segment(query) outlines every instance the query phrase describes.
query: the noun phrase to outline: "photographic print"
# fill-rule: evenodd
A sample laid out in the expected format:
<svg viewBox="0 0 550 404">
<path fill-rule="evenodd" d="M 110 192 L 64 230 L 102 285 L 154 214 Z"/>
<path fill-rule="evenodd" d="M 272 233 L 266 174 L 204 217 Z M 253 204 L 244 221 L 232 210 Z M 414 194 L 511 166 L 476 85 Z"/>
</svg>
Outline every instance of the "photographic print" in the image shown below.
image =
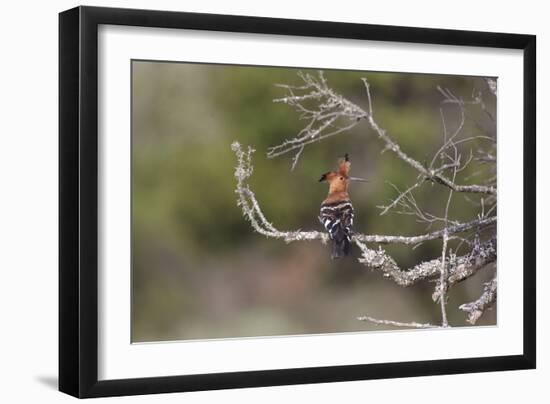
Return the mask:
<svg viewBox="0 0 550 404">
<path fill-rule="evenodd" d="M 77 7 L 59 14 L 59 389 L 76 397 L 99 397 L 529 369 L 536 368 L 536 39 L 534 35 L 150 10 Z M 497 243 L 501 256 L 497 272 Z"/>
<path fill-rule="evenodd" d="M 497 186 L 497 79 L 493 77 L 209 64 L 146 60 L 131 61 L 132 108 L 132 343 L 147 342 L 425 329 L 497 325 Z"/>
</svg>

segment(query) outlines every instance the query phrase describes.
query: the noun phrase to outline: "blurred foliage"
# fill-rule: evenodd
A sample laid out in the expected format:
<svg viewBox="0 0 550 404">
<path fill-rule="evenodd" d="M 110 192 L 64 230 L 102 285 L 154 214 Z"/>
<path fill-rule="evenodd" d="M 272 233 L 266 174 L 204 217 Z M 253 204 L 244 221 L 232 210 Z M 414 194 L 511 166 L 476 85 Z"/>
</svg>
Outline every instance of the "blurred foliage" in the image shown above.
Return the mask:
<svg viewBox="0 0 550 404">
<path fill-rule="evenodd" d="M 132 66 L 132 93 L 133 325 L 133 342 L 165 340 L 358 331 L 374 329 L 372 325 L 356 321 L 356 317 L 364 314 L 401 321 L 440 322 L 438 306 L 431 301 L 432 283 L 403 289 L 369 271 L 352 258 L 331 262 L 328 248 L 317 242 L 286 245 L 283 241 L 269 240 L 252 231 L 236 204 L 233 173 L 236 159 L 229 145 L 234 141 L 256 148 L 251 185 L 268 219 L 281 229 L 321 229 L 317 219 L 319 205 L 327 193 L 326 185 L 318 182 L 319 175 L 335 167 L 337 158 L 349 151 L 352 161 L 352 175 L 369 178 L 371 183 L 352 186 L 351 193 L 356 211 L 356 231 L 366 233 L 410 235 L 426 232 L 426 226 L 416 222 L 414 218 L 396 214 L 381 215 L 376 206 L 386 203 L 395 193 L 386 180 L 402 188 L 414 183 L 417 173 L 390 154 L 381 154 L 381 144 L 363 122 L 347 133 L 307 147 L 295 171 L 290 171 L 290 155 L 270 160 L 265 155 L 267 148 L 295 135 L 305 124 L 291 108 L 271 101 L 284 93 L 275 83 L 299 84 L 298 69 L 133 61 Z M 458 121 L 457 107 L 443 106 L 436 86 L 448 88 L 463 99 L 471 99 L 472 92 L 485 89 L 482 79 L 473 77 L 327 70 L 324 74 L 334 89 L 360 105 L 367 106 L 362 77 L 369 77 L 377 121 L 408 153 L 421 161 L 429 161 L 442 142 L 441 107 L 445 110 L 449 131 Z M 449 318 L 452 325 L 464 325 L 464 315 L 455 308 L 460 304 L 477 298 L 482 289 L 481 282 L 491 276 L 490 270 L 485 270 L 450 292 Z M 387 249 L 404 268 L 439 255 L 441 247 L 437 240 L 414 249 L 391 245 Z M 424 185 L 416 196 L 420 205 L 435 214 L 441 214 L 448 194 L 439 186 Z M 469 109 L 464 136 L 473 136 L 490 127 L 478 106 Z M 479 210 L 461 195 L 453 199 L 451 218 L 464 221 L 475 217 Z M 485 315 L 480 324 L 495 324 L 496 308 Z M 464 179 L 477 172 L 462 172 Z"/>
</svg>

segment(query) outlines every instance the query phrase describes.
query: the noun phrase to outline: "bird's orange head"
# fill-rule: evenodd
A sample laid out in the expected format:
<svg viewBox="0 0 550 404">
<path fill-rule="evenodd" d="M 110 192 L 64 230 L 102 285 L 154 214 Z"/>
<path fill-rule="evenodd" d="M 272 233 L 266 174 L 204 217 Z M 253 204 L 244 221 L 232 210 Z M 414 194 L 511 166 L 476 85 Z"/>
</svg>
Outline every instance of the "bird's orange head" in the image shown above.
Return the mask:
<svg viewBox="0 0 550 404">
<path fill-rule="evenodd" d="M 329 183 L 329 194 L 342 193 L 346 193 L 349 183 L 349 172 L 351 164 L 349 160 L 348 154 L 346 152 L 345 157 L 339 160 L 338 170 L 329 172 L 323 174 L 319 181 L 325 181 Z"/>
<path fill-rule="evenodd" d="M 347 191 L 350 181 L 368 182 L 368 180 L 356 177 L 349 176 L 351 164 L 347 152 L 344 157 L 339 160 L 337 171 L 333 171 L 323 174 L 319 181 L 320 182 L 325 181 L 329 183 L 329 195 L 324 202 L 332 202 L 349 198 Z"/>
</svg>

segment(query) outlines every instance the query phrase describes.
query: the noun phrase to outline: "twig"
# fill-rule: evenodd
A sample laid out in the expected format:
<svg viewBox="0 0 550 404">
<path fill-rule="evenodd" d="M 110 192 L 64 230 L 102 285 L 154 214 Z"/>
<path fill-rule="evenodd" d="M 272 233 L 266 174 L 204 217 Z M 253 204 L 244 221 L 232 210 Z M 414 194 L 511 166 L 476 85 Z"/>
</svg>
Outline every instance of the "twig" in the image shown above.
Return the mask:
<svg viewBox="0 0 550 404">
<path fill-rule="evenodd" d="M 389 205 L 385 206 L 380 206 L 379 208 L 383 209 L 380 215 L 384 215 L 391 209 L 398 205 L 401 200 L 406 197 L 406 195 L 413 191 L 415 189 L 419 187 L 424 183 L 425 179 L 425 177 L 419 181 L 408 188 L 403 192 L 400 192 L 397 198 L 394 199 Z"/>
<path fill-rule="evenodd" d="M 447 249 L 448 235 L 446 229 L 444 231 L 442 251 L 440 268 L 439 291 L 440 289 L 439 297 L 442 319 L 442 326 L 447 327 L 449 326 L 447 317 L 446 306 L 447 276 L 447 268 L 446 255 Z"/>
<path fill-rule="evenodd" d="M 447 281 L 448 275 L 448 269 L 446 264 L 446 258 L 448 239 L 448 223 L 449 209 L 453 193 L 452 188 L 449 192 L 445 208 L 444 216 L 445 226 L 443 236 L 440 277 L 437 289 L 439 290 L 439 297 L 442 319 L 442 327 L 449 327 L 446 309 L 446 294 L 448 287 Z M 464 123 L 464 111 L 461 104 L 461 122 L 457 131 L 448 139 L 447 138 L 446 126 L 443 113 L 441 114 L 444 130 L 444 144 L 438 153 L 442 153 L 449 146 L 453 147 L 454 155 L 453 164 L 460 160 L 457 149 L 453 141 L 454 138 L 462 127 Z M 453 171 L 453 182 L 456 178 L 457 168 L 455 164 Z"/>
</svg>

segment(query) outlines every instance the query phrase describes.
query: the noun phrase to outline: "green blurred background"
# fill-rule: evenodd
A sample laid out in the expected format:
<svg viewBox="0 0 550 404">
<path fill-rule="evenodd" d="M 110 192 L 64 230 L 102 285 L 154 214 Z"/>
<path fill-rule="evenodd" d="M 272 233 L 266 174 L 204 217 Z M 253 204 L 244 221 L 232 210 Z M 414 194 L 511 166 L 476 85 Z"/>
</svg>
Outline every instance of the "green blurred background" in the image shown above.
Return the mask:
<svg viewBox="0 0 550 404">
<path fill-rule="evenodd" d="M 296 69 L 138 61 L 132 61 L 132 154 L 133 257 L 132 342 L 379 330 L 385 328 L 359 321 L 355 317 L 364 315 L 400 321 L 440 323 L 440 307 L 431 300 L 434 283 L 424 283 L 405 289 L 362 266 L 355 258 L 331 261 L 329 248 L 318 242 L 285 243 L 255 234 L 236 204 L 234 169 L 237 160 L 229 145 L 234 141 L 255 147 L 254 172 L 250 182 L 266 216 L 279 229 L 322 230 L 317 218 L 319 207 L 327 192 L 327 185 L 317 182 L 321 174 L 334 168 L 338 157 L 349 151 L 352 162 L 352 175 L 371 179 L 369 184 L 353 184 L 350 192 L 356 210 L 355 231 L 372 234 L 412 235 L 426 232 L 426 227 L 413 217 L 390 213 L 382 217 L 377 207 L 396 195 L 386 180 L 402 188 L 415 183 L 416 173 L 389 153 L 381 154 L 382 144 L 364 122 L 347 133 L 307 147 L 295 170 L 290 172 L 290 155 L 267 160 L 267 148 L 295 135 L 305 124 L 291 107 L 271 101 L 285 94 L 275 83 L 300 84 Z M 483 79 L 473 77 L 325 70 L 325 76 L 332 88 L 366 108 L 366 97 L 361 77 L 367 77 L 371 85 L 376 120 L 412 157 L 428 162 L 443 142 L 438 85 L 469 101 L 474 91 L 486 91 Z M 478 297 L 494 269 L 489 267 L 450 291 L 448 310 L 450 325 L 466 325 L 464 315 L 457 307 Z M 440 256 L 442 241 L 432 241 L 413 249 L 402 246 L 385 246 L 403 268 Z M 448 192 L 442 187 L 425 184 L 416 195 L 419 204 L 432 213 L 442 215 Z M 469 107 L 463 138 L 493 130 L 491 122 L 478 106 Z M 450 212 L 451 219 L 472 220 L 480 211 L 461 195 L 455 195 Z M 458 109 L 444 105 L 449 132 L 458 124 Z M 477 323 L 483 325 L 496 324 L 496 306 Z M 481 167 L 475 165 L 459 175 L 461 183 Z M 495 99 L 485 96 L 488 109 L 495 110 Z M 471 181 L 480 182 L 490 173 L 481 172 Z M 463 153 L 479 145 L 469 143 Z"/>
</svg>

